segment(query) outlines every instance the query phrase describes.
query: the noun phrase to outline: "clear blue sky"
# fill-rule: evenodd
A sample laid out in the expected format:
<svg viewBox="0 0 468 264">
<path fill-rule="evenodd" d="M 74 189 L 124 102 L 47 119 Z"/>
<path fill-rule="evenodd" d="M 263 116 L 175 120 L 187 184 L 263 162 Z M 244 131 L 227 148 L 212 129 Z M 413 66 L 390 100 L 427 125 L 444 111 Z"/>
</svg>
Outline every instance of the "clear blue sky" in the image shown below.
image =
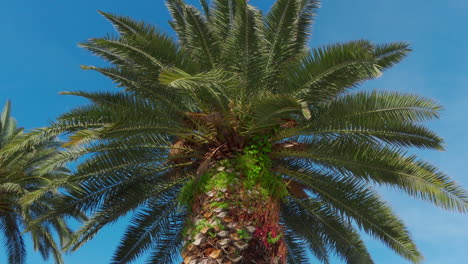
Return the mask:
<svg viewBox="0 0 468 264">
<path fill-rule="evenodd" d="M 435 164 L 467 187 L 468 140 L 466 136 L 468 123 L 468 0 L 411 0 L 327 0 L 319 12 L 311 45 L 313 47 L 324 44 L 365 38 L 375 42 L 408 41 L 415 50 L 407 60 L 388 72 L 380 79 L 367 83 L 362 89 L 382 89 L 414 92 L 440 101 L 446 107 L 441 120 L 429 124 L 446 139 L 447 152 L 421 152 L 421 156 Z M 80 70 L 79 65 L 102 64 L 99 60 L 77 47 L 77 43 L 91 37 L 98 37 L 114 30 L 96 11 L 101 10 L 134 17 L 157 25 L 164 30 L 170 31 L 167 22 L 169 17 L 162 0 L 86 0 L 74 1 L 52 0 L 43 1 L 31 0 L 14 1 L 0 0 L 0 105 L 7 99 L 12 99 L 14 115 L 25 128 L 43 127 L 56 116 L 84 102 L 80 99 L 56 94 L 65 90 L 114 90 L 112 82 L 94 73 Z M 393 204 L 396 211 L 407 223 L 417 243 L 425 255 L 427 264 L 467 264 L 468 226 L 468 216 L 447 212 L 397 192 L 384 190 L 385 197 Z M 65 256 L 66 264 L 107 264 L 126 225 L 122 221 L 101 232 L 94 240 L 72 255 Z M 389 264 L 408 263 L 395 255 L 378 242 L 366 237 L 366 241 L 377 264 Z M 265 10 L 272 6 L 273 0 L 252 0 L 251 3 Z M 30 249 L 28 259 L 30 264 L 44 263 L 37 254 Z M 6 257 L 1 249 L 0 263 L 5 263 Z M 144 263 L 144 258 L 134 263 Z M 333 264 L 342 263 L 334 260 Z"/>
</svg>

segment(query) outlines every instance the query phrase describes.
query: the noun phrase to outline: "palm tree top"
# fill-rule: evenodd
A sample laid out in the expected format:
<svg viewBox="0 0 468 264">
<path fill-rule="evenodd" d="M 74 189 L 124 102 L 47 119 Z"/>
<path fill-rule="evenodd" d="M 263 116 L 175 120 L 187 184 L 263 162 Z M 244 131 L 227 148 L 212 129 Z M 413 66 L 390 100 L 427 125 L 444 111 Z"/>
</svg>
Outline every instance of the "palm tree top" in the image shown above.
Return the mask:
<svg viewBox="0 0 468 264">
<path fill-rule="evenodd" d="M 150 263 L 169 263 L 175 259 L 183 238 L 182 227 L 190 208 L 180 208 L 180 192 L 197 186 L 197 181 L 210 172 L 210 166 L 239 156 L 262 155 L 268 160 L 269 174 L 276 175 L 287 191 L 282 197 L 282 218 L 288 250 L 288 263 L 307 263 L 307 249 L 327 264 L 330 254 L 335 253 L 347 263 L 373 263 L 357 230 L 365 231 L 413 263 L 421 263 L 422 257 L 404 224 L 372 188 L 374 184 L 392 187 L 446 209 L 468 212 L 468 196 L 465 190 L 434 166 L 406 152 L 407 148 L 443 150 L 443 140 L 422 123 L 439 117 L 441 106 L 433 100 L 411 94 L 382 91 L 359 92 L 352 90 L 366 81 L 380 77 L 384 71 L 403 60 L 410 51 L 408 43 L 376 44 L 363 40 L 335 44 L 313 49 L 307 47 L 319 2 L 312 0 L 277 0 L 269 11 L 264 14 L 244 0 L 201 0 L 201 11 L 181 0 L 167 0 L 166 4 L 172 16 L 170 24 L 176 33 L 174 38 L 152 26 L 126 17 L 100 12 L 117 29 L 118 35 L 90 39 L 79 45 L 110 63 L 108 67 L 82 66 L 86 70 L 97 71 L 113 80 L 121 90 L 117 92 L 63 92 L 90 99 L 90 103 L 64 114 L 49 127 L 33 131 L 17 144 L 9 148 L 10 152 L 26 149 L 61 134 L 69 134 L 68 150 L 46 166 L 52 168 L 84 156 L 85 160 L 79 165 L 70 180 L 81 188 L 70 192 L 56 211 L 61 214 L 78 209 L 94 212 L 93 217 L 76 235 L 69 247 L 75 250 L 93 237 L 104 226 L 135 210 L 134 217 L 113 259 L 113 263 L 130 263 L 151 247 Z"/>
</svg>

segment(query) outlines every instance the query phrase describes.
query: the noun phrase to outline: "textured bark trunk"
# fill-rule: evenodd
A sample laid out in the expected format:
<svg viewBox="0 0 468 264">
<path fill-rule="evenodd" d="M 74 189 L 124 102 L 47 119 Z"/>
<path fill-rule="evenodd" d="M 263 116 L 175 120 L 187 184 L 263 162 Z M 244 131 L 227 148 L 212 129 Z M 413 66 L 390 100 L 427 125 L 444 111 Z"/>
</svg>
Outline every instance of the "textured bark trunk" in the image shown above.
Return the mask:
<svg viewBox="0 0 468 264">
<path fill-rule="evenodd" d="M 192 213 L 184 247 L 182 251 L 183 263 L 188 264 L 212 264 L 219 263 L 223 264 L 244 263 L 271 264 L 286 264 L 286 247 L 284 242 L 282 228 L 279 222 L 279 199 L 266 194 L 259 185 L 247 187 L 244 183 L 245 175 L 231 167 L 218 167 L 211 172 L 208 192 L 196 195 L 192 205 Z"/>
</svg>

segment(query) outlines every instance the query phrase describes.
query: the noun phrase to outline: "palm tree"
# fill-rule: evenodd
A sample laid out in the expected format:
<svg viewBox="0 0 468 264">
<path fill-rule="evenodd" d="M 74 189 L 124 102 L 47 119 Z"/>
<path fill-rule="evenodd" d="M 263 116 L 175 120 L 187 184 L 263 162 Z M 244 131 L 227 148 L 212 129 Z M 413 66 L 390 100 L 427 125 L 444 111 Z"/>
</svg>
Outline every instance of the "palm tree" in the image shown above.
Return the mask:
<svg viewBox="0 0 468 264">
<path fill-rule="evenodd" d="M 6 155 L 3 150 L 10 148 L 8 144 L 12 144 L 21 137 L 23 129 L 16 126 L 16 121 L 10 117 L 11 108 L 9 100 L 5 106 L 0 119 L 0 230 L 4 240 L 4 245 L 7 251 L 9 264 L 24 264 L 26 253 L 23 232 L 29 232 L 33 241 L 34 249 L 39 251 L 44 259 L 48 259 L 51 254 L 56 263 L 63 263 L 61 255 L 61 248 L 70 236 L 71 231 L 61 217 L 55 217 L 41 223 L 28 230 L 24 229 L 27 224 L 49 211 L 57 201 L 51 189 L 39 195 L 36 191 L 56 180 L 62 180 L 69 174 L 68 170 L 62 167 L 57 167 L 52 170 L 46 170 L 41 168 L 40 164 L 58 153 L 56 141 L 46 141 L 39 145 L 36 145 L 33 151 L 20 151 Z M 56 244 L 52 230 L 58 235 L 61 245 Z"/>
<path fill-rule="evenodd" d="M 75 250 L 91 239 L 105 226 L 130 213 L 134 216 L 113 257 L 112 263 L 130 263 L 146 252 L 150 252 L 148 263 L 171 263 L 182 257 L 184 263 L 307 263 L 309 251 L 324 263 L 328 263 L 330 254 L 336 254 L 346 263 L 373 263 L 358 230 L 364 231 L 382 242 L 398 254 L 414 263 L 421 263 L 422 257 L 404 224 L 374 189 L 374 184 L 396 188 L 413 197 L 426 200 L 444 209 L 467 212 L 468 195 L 465 191 L 431 164 L 405 152 L 406 148 L 442 150 L 443 140 L 421 123 L 439 116 L 440 104 L 416 95 L 385 91 L 356 92 L 351 89 L 368 80 L 380 77 L 384 71 L 402 60 L 411 51 L 406 43 L 373 44 L 364 40 L 331 45 L 314 49 L 307 48 L 312 23 L 319 4 L 316 0 L 277 0 L 265 16 L 245 0 L 201 0 L 202 12 L 180 0 L 167 0 L 167 6 L 173 18 L 170 23 L 177 35 L 177 41 L 150 25 L 124 17 L 101 12 L 115 27 L 120 35 L 89 39 L 80 45 L 110 63 L 109 67 L 83 66 L 87 70 L 94 70 L 112 79 L 122 90 L 115 92 L 64 92 L 89 99 L 91 103 L 64 114 L 49 127 L 37 130 L 12 149 L 26 149 L 35 144 L 64 133 L 70 135 L 69 149 L 58 158 L 46 164 L 50 169 L 81 157 L 82 161 L 69 181 L 80 188 L 64 195 L 64 202 L 55 208 L 55 215 L 65 216 L 77 209 L 92 212 L 92 217 L 76 234 L 67 248 Z"/>
</svg>

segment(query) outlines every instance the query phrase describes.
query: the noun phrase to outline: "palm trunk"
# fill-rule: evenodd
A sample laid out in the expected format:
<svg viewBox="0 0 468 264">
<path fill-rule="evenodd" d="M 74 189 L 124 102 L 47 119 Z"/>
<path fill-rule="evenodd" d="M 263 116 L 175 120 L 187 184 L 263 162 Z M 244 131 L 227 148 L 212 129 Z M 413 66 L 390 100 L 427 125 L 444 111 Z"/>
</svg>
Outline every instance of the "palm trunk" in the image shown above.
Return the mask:
<svg viewBox="0 0 468 264">
<path fill-rule="evenodd" d="M 246 176 L 238 169 L 219 166 L 210 171 L 207 178 L 205 193 L 196 195 L 191 207 L 192 213 L 182 255 L 184 264 L 209 264 L 214 263 L 231 264 L 235 263 L 286 264 L 286 247 L 284 242 L 282 229 L 279 222 L 279 199 L 267 194 L 258 184 L 251 186 L 245 184 Z"/>
</svg>

